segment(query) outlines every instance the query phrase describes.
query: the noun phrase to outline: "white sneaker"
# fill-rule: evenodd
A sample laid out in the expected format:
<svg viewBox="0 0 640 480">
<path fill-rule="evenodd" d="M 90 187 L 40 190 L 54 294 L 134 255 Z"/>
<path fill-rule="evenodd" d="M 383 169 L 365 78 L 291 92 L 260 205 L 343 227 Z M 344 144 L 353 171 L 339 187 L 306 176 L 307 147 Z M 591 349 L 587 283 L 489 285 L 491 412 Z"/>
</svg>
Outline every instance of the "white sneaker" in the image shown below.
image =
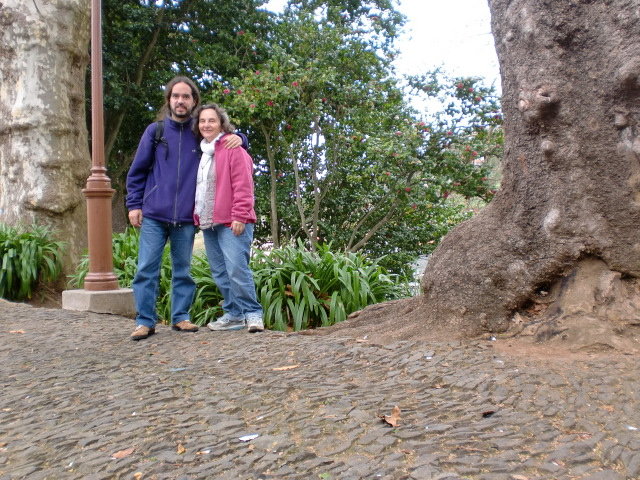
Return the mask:
<svg viewBox="0 0 640 480">
<path fill-rule="evenodd" d="M 245 324 L 245 319 L 241 317 L 232 317 L 230 314 L 226 313 L 221 317 L 216 320 L 216 321 L 208 323 L 208 328 L 214 331 L 226 331 L 239 330 L 244 328 Z"/>
<path fill-rule="evenodd" d="M 250 333 L 258 332 L 264 330 L 264 326 L 261 312 L 255 312 L 246 314 L 246 318 L 247 328 Z"/>
</svg>

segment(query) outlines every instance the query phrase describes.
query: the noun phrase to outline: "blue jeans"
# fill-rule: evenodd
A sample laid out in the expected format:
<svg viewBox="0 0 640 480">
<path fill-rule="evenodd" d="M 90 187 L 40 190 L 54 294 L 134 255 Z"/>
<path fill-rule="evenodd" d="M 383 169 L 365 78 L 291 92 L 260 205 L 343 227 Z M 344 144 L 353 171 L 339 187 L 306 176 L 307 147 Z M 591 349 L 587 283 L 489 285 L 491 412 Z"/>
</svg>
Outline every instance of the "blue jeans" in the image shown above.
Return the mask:
<svg viewBox="0 0 640 480">
<path fill-rule="evenodd" d="M 163 250 L 167 241 L 170 240 L 170 248 L 172 268 L 171 315 L 171 323 L 175 324 L 181 321 L 190 319 L 189 312 L 195 293 L 196 286 L 190 274 L 195 228 L 194 224 L 176 224 L 161 222 L 148 218 L 144 218 L 141 227 L 138 260 L 138 268 L 132 286 L 134 293 L 137 313 L 136 324 L 153 328 L 157 321 L 156 303 L 159 287 L 159 279 Z"/>
<path fill-rule="evenodd" d="M 238 236 L 234 235 L 231 229 L 224 225 L 217 225 L 209 229 L 203 229 L 204 242 L 208 260 L 214 280 L 224 299 L 222 307 L 225 312 L 237 318 L 249 313 L 262 313 L 262 307 L 257 301 L 255 284 L 252 272 L 249 266 L 250 252 L 253 235 L 254 224 L 246 223 L 244 232 Z"/>
</svg>

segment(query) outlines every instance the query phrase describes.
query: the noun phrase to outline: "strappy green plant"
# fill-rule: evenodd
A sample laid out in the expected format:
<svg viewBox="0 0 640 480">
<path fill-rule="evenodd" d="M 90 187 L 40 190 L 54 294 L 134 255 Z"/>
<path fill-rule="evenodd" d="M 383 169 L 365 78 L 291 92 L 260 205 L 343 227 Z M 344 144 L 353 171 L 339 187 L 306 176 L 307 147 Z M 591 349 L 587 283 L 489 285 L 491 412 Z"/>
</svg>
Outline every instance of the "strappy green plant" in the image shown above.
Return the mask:
<svg viewBox="0 0 640 480">
<path fill-rule="evenodd" d="M 45 283 L 54 282 L 60 275 L 62 271 L 62 260 L 65 243 L 52 240 L 50 229 L 44 226 L 16 227 L 0 224 L 0 257 L 1 261 L 0 280 L 0 297 L 12 300 L 19 300 L 30 299 L 36 286 L 41 282 Z"/>
<path fill-rule="evenodd" d="M 396 275 L 389 274 L 377 261 L 372 261 L 357 253 L 333 252 L 329 245 L 318 245 L 315 252 L 309 251 L 300 240 L 296 245 L 289 245 L 266 253 L 259 250 L 255 251 L 251 261 L 259 301 L 263 307 L 265 326 L 270 329 L 296 331 L 323 326 L 329 326 L 346 319 L 349 314 L 371 304 L 403 297 L 409 295 L 408 285 Z M 190 312 L 193 323 L 203 325 L 213 320 L 222 313 L 222 297 L 212 277 L 205 252 L 196 252 L 193 257 L 191 274 L 196 284 L 196 293 Z M 136 272 L 139 232 L 131 228 L 126 233 L 113 235 L 114 271 L 122 287 L 130 287 Z M 169 246 L 164 249 L 160 275 L 157 309 L 159 318 L 169 321 L 171 308 L 171 268 Z M 77 286 L 81 286 L 88 269 L 88 258 L 84 257 L 71 281 Z"/>
<path fill-rule="evenodd" d="M 397 276 L 388 274 L 378 263 L 356 253 L 332 252 L 329 245 L 317 245 L 317 252 L 311 252 L 299 241 L 296 246 L 291 245 L 266 253 L 259 251 L 255 253 L 252 263 L 260 303 L 263 307 L 265 324 L 269 329 L 284 330 L 291 329 L 295 331 L 329 325 L 345 320 L 349 314 L 371 304 L 407 296 L 409 292 L 407 285 L 399 280 Z"/>
</svg>

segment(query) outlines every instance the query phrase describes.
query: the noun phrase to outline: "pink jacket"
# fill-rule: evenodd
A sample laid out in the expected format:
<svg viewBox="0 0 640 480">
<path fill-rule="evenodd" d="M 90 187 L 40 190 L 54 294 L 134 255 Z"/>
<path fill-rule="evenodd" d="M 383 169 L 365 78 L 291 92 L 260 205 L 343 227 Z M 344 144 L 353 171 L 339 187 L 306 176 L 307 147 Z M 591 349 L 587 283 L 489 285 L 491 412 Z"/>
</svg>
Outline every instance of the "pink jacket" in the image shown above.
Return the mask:
<svg viewBox="0 0 640 480">
<path fill-rule="evenodd" d="M 229 224 L 233 221 L 238 221 L 244 223 L 256 223 L 256 217 L 254 209 L 254 197 L 253 164 L 252 159 L 243 147 L 228 149 L 223 146 L 223 136 L 216 142 L 215 149 L 216 186 L 213 223 L 222 224 Z M 196 225 L 200 224 L 198 216 L 194 215 L 194 220 Z"/>
</svg>

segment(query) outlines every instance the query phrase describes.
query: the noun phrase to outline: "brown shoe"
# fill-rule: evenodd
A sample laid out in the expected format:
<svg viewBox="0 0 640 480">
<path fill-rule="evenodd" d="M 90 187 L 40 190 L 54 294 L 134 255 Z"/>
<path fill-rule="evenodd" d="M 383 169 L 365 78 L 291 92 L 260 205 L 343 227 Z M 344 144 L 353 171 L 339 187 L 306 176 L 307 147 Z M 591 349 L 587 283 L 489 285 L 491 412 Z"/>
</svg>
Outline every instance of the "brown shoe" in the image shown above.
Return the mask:
<svg viewBox="0 0 640 480">
<path fill-rule="evenodd" d="M 192 323 L 188 320 L 184 320 L 182 321 L 177 323 L 173 325 L 172 324 L 172 329 L 177 331 L 186 332 L 197 332 L 199 329 L 199 327 Z"/>
<path fill-rule="evenodd" d="M 150 328 L 143 325 L 138 325 L 134 331 L 130 336 L 131 340 L 137 341 L 147 338 L 155 333 L 155 328 Z"/>
</svg>

